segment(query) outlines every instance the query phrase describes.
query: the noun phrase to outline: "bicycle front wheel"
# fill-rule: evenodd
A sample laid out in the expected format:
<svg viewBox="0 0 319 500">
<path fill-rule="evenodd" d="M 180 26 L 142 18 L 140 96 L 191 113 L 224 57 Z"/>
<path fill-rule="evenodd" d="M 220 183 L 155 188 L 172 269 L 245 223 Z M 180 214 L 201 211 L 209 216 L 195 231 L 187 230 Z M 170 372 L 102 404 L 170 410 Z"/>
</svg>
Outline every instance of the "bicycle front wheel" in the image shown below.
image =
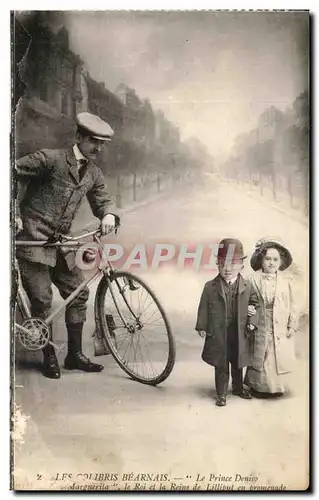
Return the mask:
<svg viewBox="0 0 319 500">
<path fill-rule="evenodd" d="M 96 320 L 105 338 L 111 353 L 121 368 L 133 379 L 145 384 L 156 385 L 164 381 L 172 371 L 175 361 L 175 343 L 167 317 L 154 292 L 138 277 L 126 272 L 116 271 L 111 279 L 103 278 L 99 284 L 96 299 Z"/>
</svg>

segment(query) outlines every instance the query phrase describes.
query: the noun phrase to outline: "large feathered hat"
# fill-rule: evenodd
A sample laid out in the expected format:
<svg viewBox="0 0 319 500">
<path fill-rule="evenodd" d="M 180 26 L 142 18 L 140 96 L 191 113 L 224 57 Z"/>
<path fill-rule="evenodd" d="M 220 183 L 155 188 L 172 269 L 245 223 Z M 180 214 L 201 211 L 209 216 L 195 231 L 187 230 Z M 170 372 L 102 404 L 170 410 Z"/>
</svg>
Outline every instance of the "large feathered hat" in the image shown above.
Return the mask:
<svg viewBox="0 0 319 500">
<path fill-rule="evenodd" d="M 279 251 L 281 258 L 281 264 L 279 268 L 282 271 L 286 269 L 291 265 L 293 261 L 292 256 L 289 250 L 285 247 L 283 243 L 277 239 L 273 238 L 263 238 L 256 243 L 254 251 L 251 257 L 250 264 L 253 270 L 256 271 L 260 270 L 262 266 L 262 260 L 266 250 L 270 248 L 275 248 Z"/>
</svg>

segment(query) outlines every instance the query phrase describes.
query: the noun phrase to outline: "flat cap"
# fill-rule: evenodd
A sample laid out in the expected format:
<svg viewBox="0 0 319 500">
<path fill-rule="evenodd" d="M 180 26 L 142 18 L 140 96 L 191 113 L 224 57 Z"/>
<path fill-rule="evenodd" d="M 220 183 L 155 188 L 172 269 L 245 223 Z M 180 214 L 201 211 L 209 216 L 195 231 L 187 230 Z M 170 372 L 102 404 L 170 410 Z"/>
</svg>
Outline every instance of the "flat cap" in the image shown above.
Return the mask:
<svg viewBox="0 0 319 500">
<path fill-rule="evenodd" d="M 76 119 L 77 126 L 84 130 L 87 134 L 96 139 L 103 141 L 110 141 L 115 133 L 108 123 L 104 121 L 99 117 L 88 112 L 82 112 L 77 114 Z"/>
</svg>

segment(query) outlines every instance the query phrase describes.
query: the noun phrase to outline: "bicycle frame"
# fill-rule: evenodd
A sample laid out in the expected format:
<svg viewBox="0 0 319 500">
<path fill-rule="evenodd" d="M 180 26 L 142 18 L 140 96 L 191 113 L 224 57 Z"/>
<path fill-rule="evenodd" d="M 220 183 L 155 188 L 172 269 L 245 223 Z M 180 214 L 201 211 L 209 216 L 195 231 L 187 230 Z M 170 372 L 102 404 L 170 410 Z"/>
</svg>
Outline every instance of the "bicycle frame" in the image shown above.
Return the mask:
<svg viewBox="0 0 319 500">
<path fill-rule="evenodd" d="M 98 268 L 94 274 L 86 279 L 65 299 L 62 302 L 45 320 L 46 324 L 50 325 L 61 313 L 81 292 L 86 287 L 90 287 L 101 275 L 105 276 L 109 283 L 110 290 L 114 304 L 125 326 L 127 326 L 127 323 L 120 310 L 118 307 L 111 284 L 110 275 L 113 271 L 112 265 L 108 259 L 103 261 L 103 250 L 102 243 L 97 234 L 98 230 L 93 231 L 79 236 L 72 237 L 64 236 L 65 241 L 50 242 L 42 241 L 24 241 L 20 240 L 16 241 L 16 246 L 47 247 L 64 247 L 81 248 L 84 243 L 77 243 L 77 241 L 92 235 L 98 246 L 99 255 L 101 260 Z M 20 300 L 25 318 L 31 318 L 31 312 L 29 308 L 21 282 L 20 274 L 19 273 L 17 299 Z M 131 308 L 126 299 L 123 291 L 115 277 L 116 284 L 128 308 L 135 319 L 137 318 L 134 312 Z M 15 323 L 15 327 L 27 334 L 28 330 L 21 325 Z"/>
</svg>

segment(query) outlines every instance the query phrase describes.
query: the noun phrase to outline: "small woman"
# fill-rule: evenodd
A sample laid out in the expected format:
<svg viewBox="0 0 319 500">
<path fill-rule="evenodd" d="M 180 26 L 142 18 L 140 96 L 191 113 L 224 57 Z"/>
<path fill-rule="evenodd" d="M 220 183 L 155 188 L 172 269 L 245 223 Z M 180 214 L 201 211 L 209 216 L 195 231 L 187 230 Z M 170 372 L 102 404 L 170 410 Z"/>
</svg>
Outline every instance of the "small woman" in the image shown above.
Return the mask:
<svg viewBox="0 0 319 500">
<path fill-rule="evenodd" d="M 252 277 L 252 283 L 258 295 L 260 306 L 258 329 L 251 342 L 252 353 L 251 364 L 247 369 L 245 383 L 250 388 L 253 395 L 262 397 L 281 396 L 285 391 L 284 374 L 292 372 L 295 358 L 294 337 L 297 327 L 297 318 L 291 282 L 282 271 L 286 270 L 292 263 L 292 257 L 290 251 L 283 245 L 277 241 L 264 239 L 257 243 L 250 264 L 255 273 Z"/>
</svg>

